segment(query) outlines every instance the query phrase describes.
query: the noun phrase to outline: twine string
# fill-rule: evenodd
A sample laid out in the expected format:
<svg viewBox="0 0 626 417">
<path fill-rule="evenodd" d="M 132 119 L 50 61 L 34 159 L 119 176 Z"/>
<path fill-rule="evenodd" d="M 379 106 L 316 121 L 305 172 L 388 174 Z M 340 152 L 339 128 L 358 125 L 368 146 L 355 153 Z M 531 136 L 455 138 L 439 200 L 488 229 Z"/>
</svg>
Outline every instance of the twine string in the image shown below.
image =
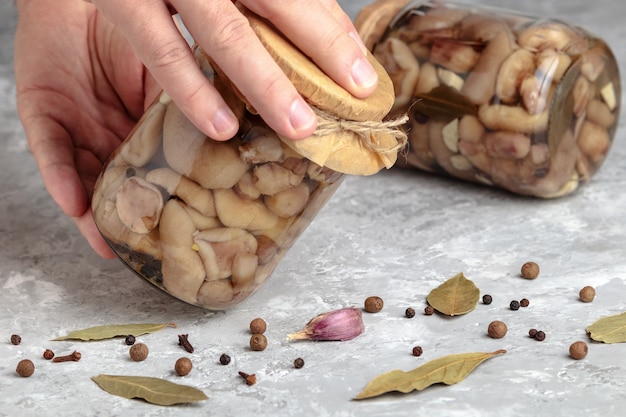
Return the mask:
<svg viewBox="0 0 626 417">
<path fill-rule="evenodd" d="M 348 131 L 356 134 L 366 148 L 378 153 L 387 153 L 400 150 L 406 146 L 408 138 L 407 133 L 401 127 L 406 124 L 409 118 L 406 114 L 398 118 L 386 121 L 356 121 L 344 119 L 313 106 L 312 107 L 318 118 L 318 125 L 314 135 L 317 136 L 325 136 Z M 378 135 L 384 135 L 382 134 L 390 135 L 396 139 L 396 144 L 390 148 L 378 146 L 373 139 Z"/>
</svg>

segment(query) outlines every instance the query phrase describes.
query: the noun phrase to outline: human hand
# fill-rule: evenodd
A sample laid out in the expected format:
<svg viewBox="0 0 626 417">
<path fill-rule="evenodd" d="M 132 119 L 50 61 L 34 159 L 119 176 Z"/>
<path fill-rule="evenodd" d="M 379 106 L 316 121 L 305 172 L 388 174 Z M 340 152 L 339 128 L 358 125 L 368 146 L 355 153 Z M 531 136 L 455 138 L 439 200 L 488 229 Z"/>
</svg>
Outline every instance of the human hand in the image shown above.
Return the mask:
<svg viewBox="0 0 626 417">
<path fill-rule="evenodd" d="M 17 0 L 19 16 L 15 40 L 15 71 L 18 111 L 23 124 L 30 149 L 38 166 L 45 186 L 55 201 L 67 215 L 73 218 L 80 231 L 99 255 L 108 258 L 115 256 L 100 235 L 92 218 L 90 203 L 93 187 L 105 161 L 127 135 L 143 112 L 145 107 L 158 92 L 158 88 L 145 73 L 143 66 L 123 36 L 89 4 L 75 0 Z"/>
<path fill-rule="evenodd" d="M 133 46 L 138 55 L 158 82 L 189 119 L 208 136 L 217 140 L 227 140 L 237 132 L 237 120 L 221 97 L 199 70 L 185 40 L 170 17 L 172 12 L 177 11 L 194 39 L 215 61 L 271 128 L 281 135 L 293 139 L 300 139 L 310 136 L 316 128 L 316 116 L 259 41 L 245 18 L 231 0 L 149 0 L 138 2 L 123 0 L 91 0 L 102 13 L 118 26 Z M 366 58 L 366 50 L 349 18 L 334 0 L 241 0 L 242 4 L 271 22 L 333 79 L 357 97 L 365 97 L 375 90 L 377 83 L 376 75 Z"/>
</svg>

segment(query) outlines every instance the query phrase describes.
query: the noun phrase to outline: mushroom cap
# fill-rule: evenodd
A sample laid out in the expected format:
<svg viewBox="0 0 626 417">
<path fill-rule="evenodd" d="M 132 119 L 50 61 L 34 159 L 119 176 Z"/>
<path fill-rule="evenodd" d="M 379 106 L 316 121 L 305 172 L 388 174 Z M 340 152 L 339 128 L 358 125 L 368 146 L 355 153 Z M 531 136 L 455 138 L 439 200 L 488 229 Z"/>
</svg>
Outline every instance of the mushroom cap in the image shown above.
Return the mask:
<svg viewBox="0 0 626 417">
<path fill-rule="evenodd" d="M 355 20 L 355 26 L 365 45 L 371 51 L 374 46 L 383 36 L 392 20 L 411 0 L 379 0 L 361 9 Z"/>
</svg>

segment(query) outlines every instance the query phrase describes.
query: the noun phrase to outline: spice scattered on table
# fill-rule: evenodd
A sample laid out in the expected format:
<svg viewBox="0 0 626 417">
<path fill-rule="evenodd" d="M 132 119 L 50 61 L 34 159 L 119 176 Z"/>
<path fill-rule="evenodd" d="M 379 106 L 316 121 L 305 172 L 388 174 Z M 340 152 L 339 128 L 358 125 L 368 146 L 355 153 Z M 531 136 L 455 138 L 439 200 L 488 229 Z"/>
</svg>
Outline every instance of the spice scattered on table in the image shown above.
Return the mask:
<svg viewBox="0 0 626 417">
<path fill-rule="evenodd" d="M 434 309 L 432 306 L 429 305 L 425 307 L 424 312 L 425 315 L 429 316 L 433 315 L 435 310 Z"/>
<path fill-rule="evenodd" d="M 294 367 L 297 369 L 299 369 L 303 367 L 305 363 L 303 359 L 301 358 L 296 358 L 294 361 Z"/>
<path fill-rule="evenodd" d="M 405 310 L 405 316 L 408 318 L 413 318 L 415 315 L 415 310 L 412 308 L 410 307 Z"/>
<path fill-rule="evenodd" d="M 418 357 L 422 355 L 423 351 L 422 347 L 420 346 L 415 346 L 414 348 L 413 346 L 412 352 L 413 356 L 414 356 Z"/>
<path fill-rule="evenodd" d="M 260 334 L 253 334 L 250 339 L 249 344 L 251 350 L 256 351 L 262 351 L 266 349 L 267 345 L 267 339 L 264 335 Z"/>
<path fill-rule="evenodd" d="M 69 362 L 71 361 L 76 362 L 80 361 L 81 357 L 82 357 L 81 353 L 77 351 L 73 351 L 71 354 L 62 356 L 55 356 L 51 361 L 56 363 L 63 362 Z"/>
<path fill-rule="evenodd" d="M 521 307 L 525 308 L 529 306 L 530 303 L 528 299 L 526 298 L 524 298 L 519 301 Z"/>
<path fill-rule="evenodd" d="M 539 330 L 535 335 L 534 339 L 538 341 L 544 341 L 546 337 L 546 335 L 544 331 Z"/>
<path fill-rule="evenodd" d="M 134 335 L 127 335 L 125 339 L 125 344 L 130 346 L 134 344 L 136 340 L 136 339 Z"/>
<path fill-rule="evenodd" d="M 588 348 L 587 344 L 583 341 L 577 341 L 570 345 L 569 350 L 570 357 L 573 359 L 578 360 L 585 358 L 588 352 Z"/>
<path fill-rule="evenodd" d="M 515 311 L 519 310 L 520 306 L 520 302 L 516 300 L 512 300 L 509 306 L 511 310 Z"/>
<path fill-rule="evenodd" d="M 579 295 L 579 299 L 585 303 L 589 303 L 593 301 L 595 297 L 596 293 L 594 288 L 590 286 L 585 286 L 580 290 Z"/>
<path fill-rule="evenodd" d="M 264 334 L 267 328 L 267 325 L 264 319 L 260 318 L 254 318 L 250 323 L 249 327 L 252 334 Z"/>
<path fill-rule="evenodd" d="M 483 294 L 482 300 L 483 304 L 488 305 L 490 305 L 492 303 L 493 299 L 491 295 L 487 294 L 485 294 L 484 296 Z"/>
<path fill-rule="evenodd" d="M 257 380 L 256 379 L 256 375 L 254 374 L 249 374 L 240 371 L 239 374 L 245 381 L 247 385 L 252 385 L 256 384 Z"/>
<path fill-rule="evenodd" d="M 16 372 L 17 374 L 23 377 L 29 377 L 33 375 L 35 369 L 34 365 L 32 361 L 28 359 L 24 359 L 17 363 Z"/>
<path fill-rule="evenodd" d="M 55 355 L 53 351 L 49 349 L 45 349 L 45 350 L 42 356 L 43 356 L 44 359 L 48 360 L 53 359 Z"/>
<path fill-rule="evenodd" d="M 21 338 L 19 335 L 15 334 L 12 334 L 10 338 L 11 344 L 15 345 L 19 345 L 21 342 Z"/>
<path fill-rule="evenodd" d="M 533 279 L 537 278 L 540 272 L 540 269 L 538 264 L 534 262 L 527 262 L 522 265 L 521 270 L 521 276 L 526 279 Z"/>
<path fill-rule="evenodd" d="M 489 337 L 496 339 L 498 339 L 503 338 L 506 334 L 508 329 L 505 323 L 501 321 L 497 320 L 495 320 L 490 323 L 488 327 L 488 333 Z"/>
<path fill-rule="evenodd" d="M 367 298 L 366 299 L 364 303 L 364 308 L 366 312 L 372 313 L 376 313 L 380 312 L 383 308 L 384 306 L 384 302 L 382 298 L 377 296 L 371 296 Z"/>
<path fill-rule="evenodd" d="M 176 361 L 175 366 L 175 371 L 178 376 L 184 376 L 188 375 L 191 371 L 193 366 L 191 361 L 189 358 L 185 357 L 181 357 Z"/>
<path fill-rule="evenodd" d="M 133 361 L 143 361 L 147 358 L 149 354 L 149 350 L 146 344 L 142 343 L 136 343 L 129 349 L 129 353 L 130 357 Z"/>
<path fill-rule="evenodd" d="M 219 361 L 221 365 L 228 365 L 231 361 L 231 357 L 225 353 L 220 356 Z"/>
<path fill-rule="evenodd" d="M 182 335 L 178 335 L 178 339 L 179 343 L 178 344 L 184 348 L 188 353 L 192 353 L 194 352 L 194 348 L 191 344 L 188 339 L 188 334 L 180 334 Z"/>
</svg>

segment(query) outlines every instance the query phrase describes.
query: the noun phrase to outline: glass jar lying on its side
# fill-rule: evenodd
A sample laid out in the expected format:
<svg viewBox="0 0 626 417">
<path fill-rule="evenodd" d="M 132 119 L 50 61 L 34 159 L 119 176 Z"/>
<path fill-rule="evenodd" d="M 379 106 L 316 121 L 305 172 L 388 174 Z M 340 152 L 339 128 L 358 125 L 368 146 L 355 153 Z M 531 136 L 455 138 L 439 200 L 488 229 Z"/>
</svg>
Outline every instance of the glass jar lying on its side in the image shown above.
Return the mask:
<svg viewBox="0 0 626 417">
<path fill-rule="evenodd" d="M 617 127 L 621 100 L 620 78 L 616 60 L 606 43 L 581 28 L 553 19 L 540 19 L 483 7 L 441 2 L 394 0 L 381 0 L 363 9 L 355 22 L 367 45 L 389 73 L 394 83 L 396 99 L 391 115 L 406 112 L 411 116 L 408 127 L 410 148 L 406 156 L 406 165 L 471 181 L 497 186 L 515 193 L 546 198 L 562 196 L 575 191 L 580 183 L 589 180 L 602 164 L 610 148 Z"/>
<path fill-rule="evenodd" d="M 395 163 L 398 150 L 406 141 L 406 134 L 381 122 L 394 103 L 393 84 L 383 69 L 370 54 L 369 58 L 379 74 L 379 87 L 370 99 L 356 99 L 322 73 L 320 69 L 262 20 L 244 11 L 256 33 L 266 46 L 299 91 L 324 119 L 326 128 L 313 136 L 296 142 L 280 137 L 266 125 L 230 82 L 198 47 L 194 51 L 198 64 L 241 121 L 239 133 L 230 140 L 221 142 L 210 139 L 196 128 L 164 92 L 148 109 L 135 128 L 107 162 L 96 184 L 92 204 L 95 223 L 103 236 L 122 261 L 138 275 L 162 290 L 188 303 L 207 309 L 224 309 L 242 301 L 261 287 L 284 255 L 339 186 L 345 174 L 370 175 Z M 362 122 L 381 126 L 380 130 L 365 136 L 357 129 Z"/>
</svg>

